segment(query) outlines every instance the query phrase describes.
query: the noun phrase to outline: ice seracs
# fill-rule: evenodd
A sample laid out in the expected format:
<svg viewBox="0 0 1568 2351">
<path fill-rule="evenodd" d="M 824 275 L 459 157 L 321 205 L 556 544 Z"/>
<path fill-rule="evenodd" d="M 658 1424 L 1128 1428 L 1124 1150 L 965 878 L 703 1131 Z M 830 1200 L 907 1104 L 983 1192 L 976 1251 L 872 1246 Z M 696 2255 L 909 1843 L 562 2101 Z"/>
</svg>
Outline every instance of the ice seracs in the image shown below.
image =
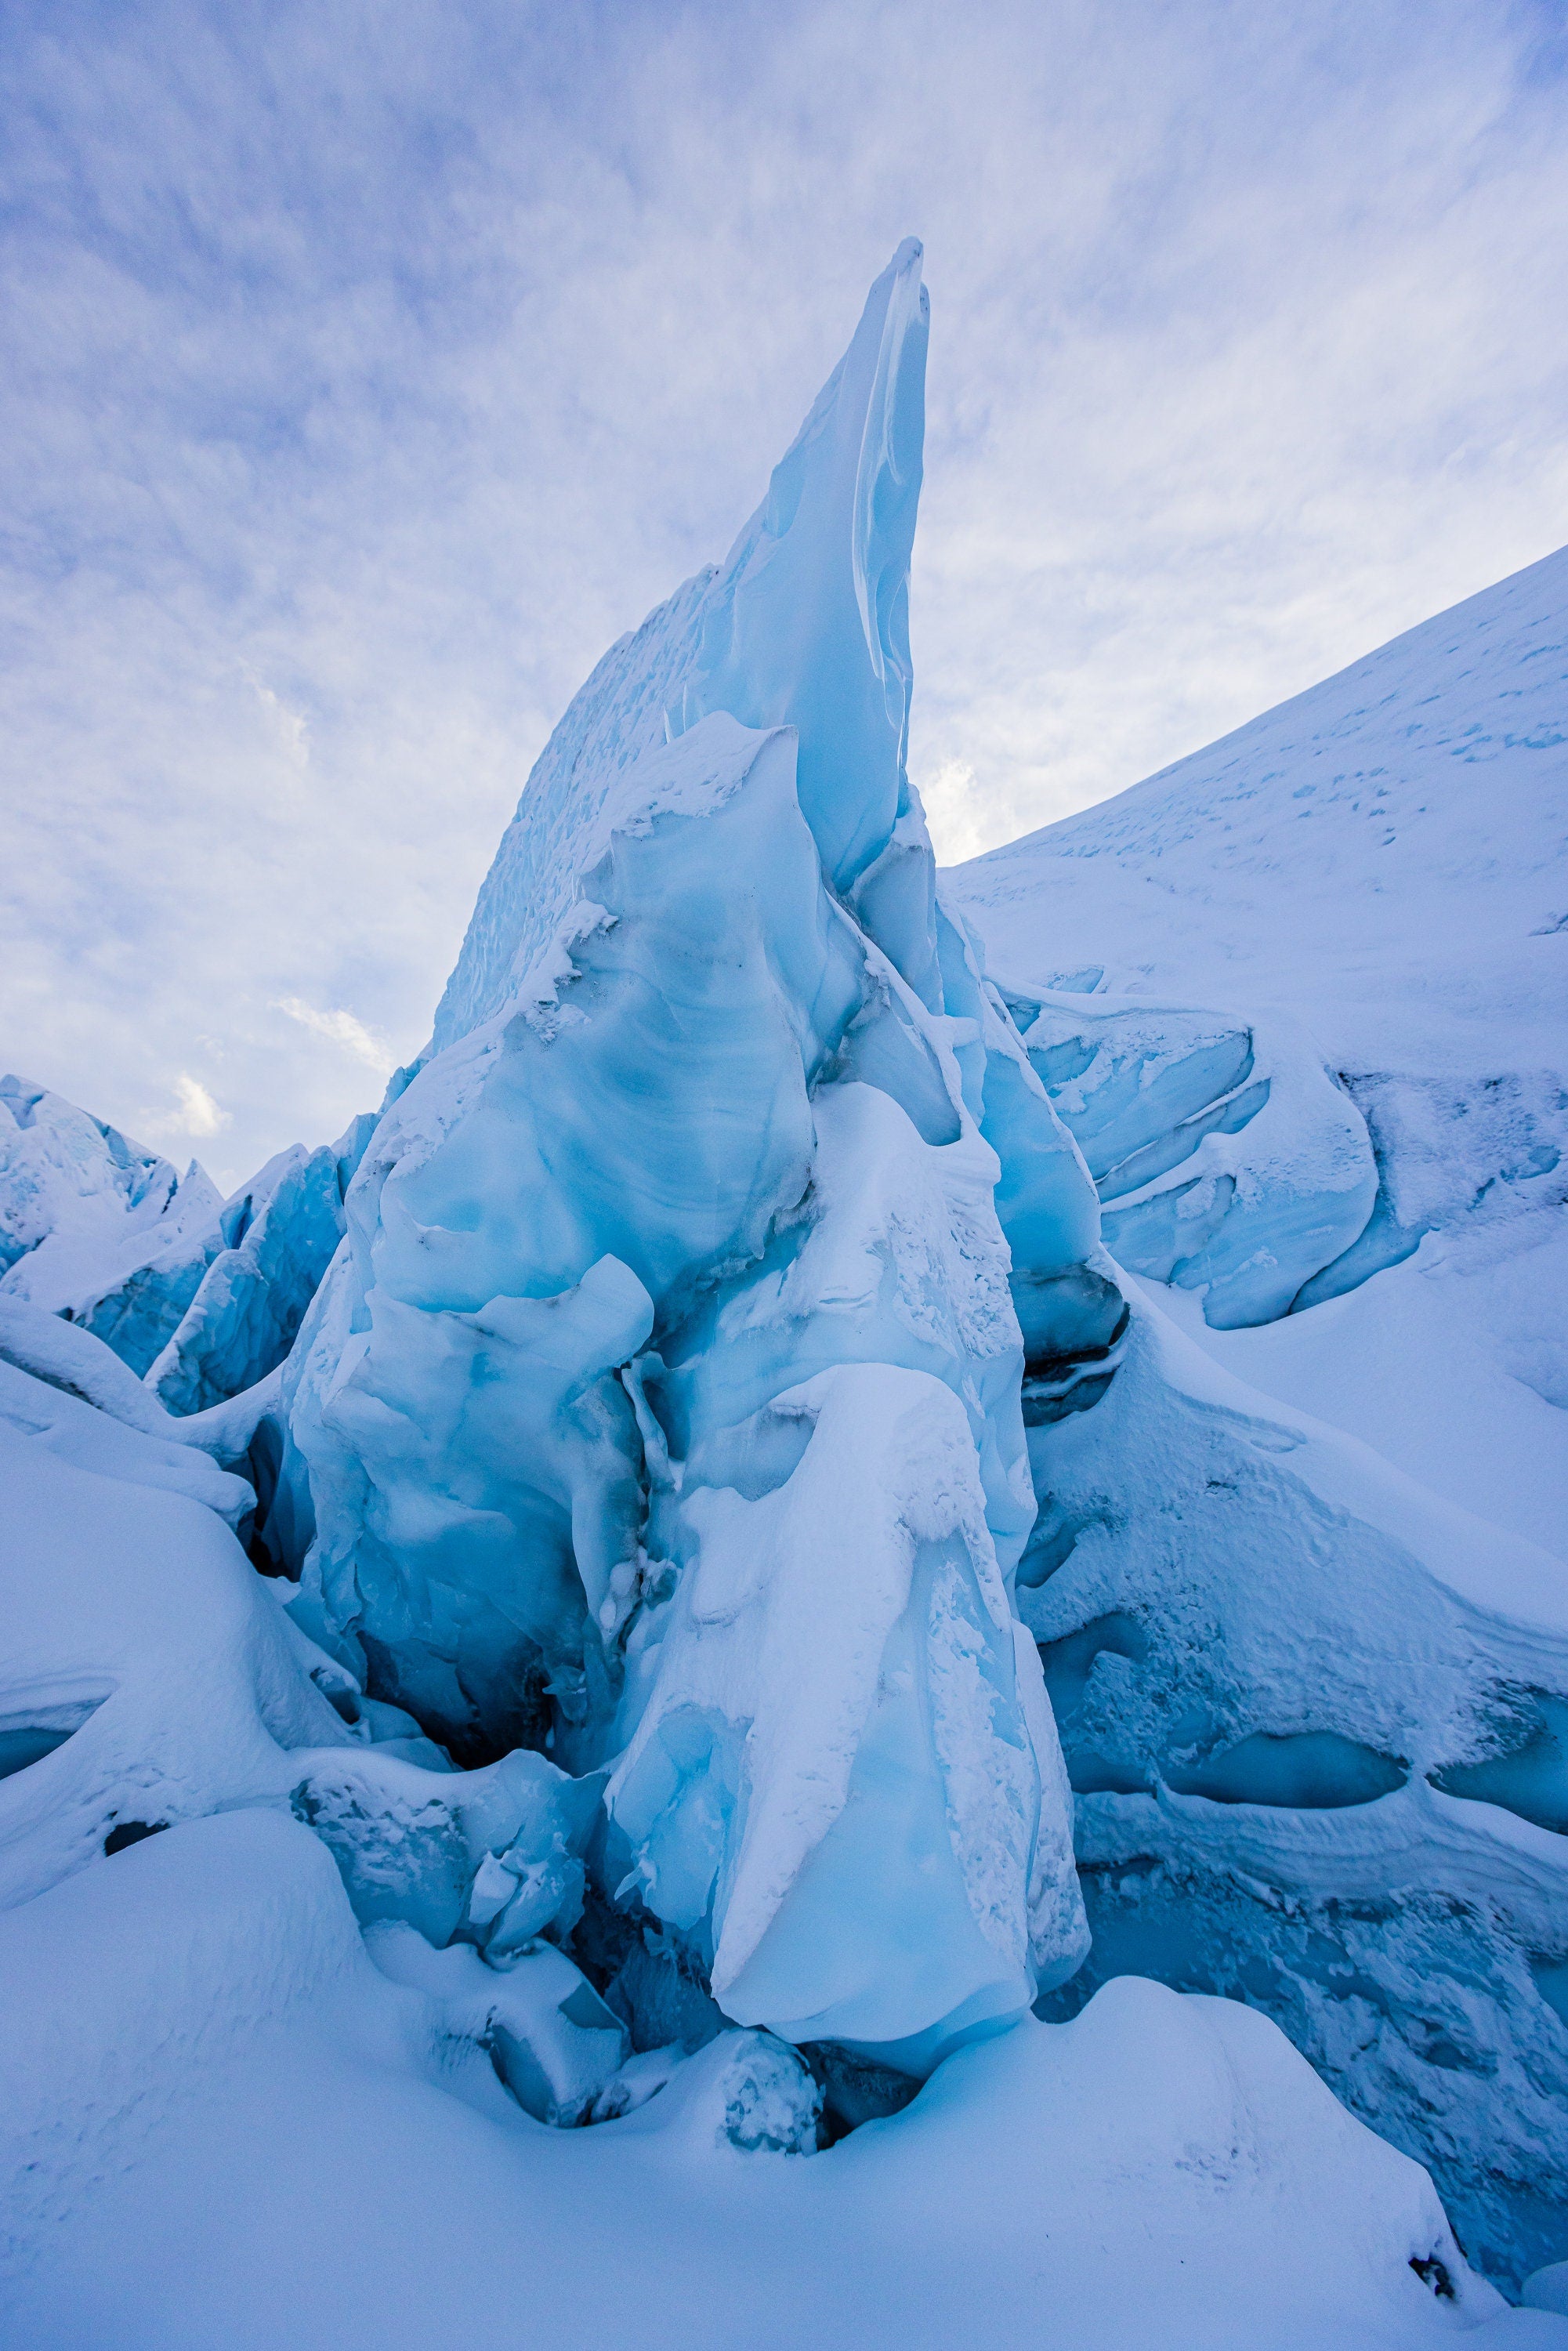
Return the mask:
<svg viewBox="0 0 1568 2351">
<path fill-rule="evenodd" d="M 548 746 L 497 858 L 425 1055 L 379 1125 L 347 1200 L 350 1239 L 310 1311 L 286 1387 L 293 1520 L 313 1529 L 299 1604 L 319 1638 L 465 1754 L 541 1736 L 575 1770 L 614 1765 L 605 1797 L 617 1899 L 688 1938 L 727 2014 L 800 2040 L 832 2039 L 922 2073 L 957 2038 L 1019 2015 L 1083 1953 L 1065 1782 L 1033 1645 L 1019 1638 L 1008 1587 L 1033 1514 L 1018 1392 L 1023 1353 L 998 1201 L 998 1136 L 1038 1144 L 1009 1205 L 1018 1271 L 1062 1276 L 1094 1247 L 1093 1188 L 955 925 L 936 909 L 932 856 L 907 776 L 907 568 L 918 484 L 926 308 L 913 245 L 873 287 L 860 330 L 725 568 L 679 594 L 601 665 Z M 1102 1338 L 1122 1304 L 1097 1274 L 1077 1293 L 1033 1298 L 1058 1355 Z"/>
<path fill-rule="evenodd" d="M 193 1293 L 206 1262 L 199 1237 L 216 1217 L 221 1197 L 203 1169 L 193 1161 L 183 1178 L 170 1163 L 38 1084 L 10 1073 L 0 1077 L 0 1295 L 18 1298 L 94 1328 L 141 1373 Z"/>
<path fill-rule="evenodd" d="M 1011 2341 L 1047 2330 L 1100 2351 L 1562 2341 L 1549 2312 L 1511 2313 L 1467 2263 L 1426 2173 L 1332 2098 L 1273 2017 L 1350 2103 L 1437 2168 L 1487 2264 L 1511 2281 L 1560 2251 L 1565 1622 L 1552 1562 L 1427 1496 L 1361 1445 L 1226 1374 L 1205 1351 L 1331 1316 L 1418 1261 L 1377 1098 L 1347 1087 L 1300 1008 L 1160 985 L 1124 946 L 1019 954 L 981 891 L 939 887 L 907 763 L 909 558 L 919 482 L 926 305 L 913 243 L 874 285 L 855 337 L 734 549 L 607 654 L 546 746 L 484 887 L 426 1050 L 336 1146 L 284 1154 L 225 1203 L 32 1087 L 1 1092 L 0 1223 L 15 1259 L 0 1293 L 0 2268 L 22 2341 L 401 2348 L 533 2331 L 628 2343 Z"/>
</svg>

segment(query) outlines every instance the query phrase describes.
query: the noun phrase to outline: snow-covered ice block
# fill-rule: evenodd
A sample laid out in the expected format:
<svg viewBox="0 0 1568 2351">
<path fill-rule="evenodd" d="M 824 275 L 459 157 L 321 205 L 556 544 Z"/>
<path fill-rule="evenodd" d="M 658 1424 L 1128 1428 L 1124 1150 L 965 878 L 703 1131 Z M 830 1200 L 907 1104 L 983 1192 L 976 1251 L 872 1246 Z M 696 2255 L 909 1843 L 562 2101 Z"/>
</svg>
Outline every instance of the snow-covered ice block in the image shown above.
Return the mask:
<svg viewBox="0 0 1568 2351">
<path fill-rule="evenodd" d="M 313 1828 L 334 1855 L 361 1921 L 402 1920 L 437 1947 L 461 1936 L 499 1960 L 547 1930 L 568 1934 L 581 1912 L 584 1880 L 582 1851 L 599 1807 L 596 1783 L 570 1781 L 542 1757 L 522 1750 L 472 1772 L 434 1771 L 378 1742 L 311 1759 L 290 1792 L 294 1813 Z"/>
<path fill-rule="evenodd" d="M 525 2113 L 556 2128 L 570 2127 L 587 2122 L 622 2069 L 627 2052 L 624 2028 L 564 1953 L 548 1943 L 537 1943 L 498 1969 L 465 1944 L 436 1949 L 409 1925 L 383 1923 L 367 1929 L 366 1944 L 378 1967 L 390 1980 L 416 1990 L 438 2004 L 444 2031 L 489 2052 L 497 2074 Z"/>
<path fill-rule="evenodd" d="M 0 1283 L 5 1292 L 57 1312 L 89 1292 L 108 1270 L 157 1249 L 217 1206 L 217 1194 L 194 1163 L 183 1180 L 170 1163 L 41 1086 L 13 1075 L 0 1076 Z"/>
<path fill-rule="evenodd" d="M 336 1144 L 308 1152 L 298 1145 L 277 1155 L 225 1202 L 194 1162 L 182 1179 L 168 1163 L 42 1088 L 8 1076 L 0 1080 L 0 1301 L 15 1301 L 80 1326 L 103 1342 L 175 1415 L 193 1415 L 254 1385 L 283 1360 L 343 1231 L 342 1196 L 374 1121 L 357 1119 Z"/>
<path fill-rule="evenodd" d="M 728 2014 L 797 2040 L 841 2039 L 923 2073 L 954 2037 L 1021 2014 L 1039 1985 L 1071 1973 L 1083 1953 L 1077 1890 L 1061 1831 L 1065 1788 L 1040 1770 L 1056 1757 L 1032 1646 L 1019 1643 L 984 1515 L 968 1423 L 948 1388 L 925 1375 L 875 1365 L 836 1368 L 775 1400 L 779 1438 L 758 1437 L 757 1458 L 781 1451 L 794 1423 L 805 1444 L 785 1482 L 748 1500 L 732 1486 L 703 1487 L 681 1499 L 693 1560 L 664 1621 L 632 1654 L 634 1674 L 652 1682 L 607 1796 L 644 1904 L 663 1918 L 712 1938 L 714 1993 Z"/>
<path fill-rule="evenodd" d="M 1369 1225 L 1378 1196 L 1378 1171 L 1364 1121 L 1354 1102 L 1334 1083 L 1310 1041 L 1281 1014 L 1260 1025 L 1231 1016 L 1127 997 L 1029 990 L 1013 979 L 1005 984 L 1030 1058 L 1059 1115 L 1082 1147 L 1103 1206 L 1103 1238 L 1113 1256 L 1141 1275 L 1201 1290 L 1206 1321 L 1222 1329 L 1265 1322 L 1285 1313 L 1313 1278 L 1344 1257 Z M 1378 1264 L 1401 1253 L 1385 1246 Z"/>
<path fill-rule="evenodd" d="M 290 1750 L 326 1747 L 350 1735 L 301 1663 L 298 1638 L 221 1519 L 188 1496 L 77 1466 L 0 1420 L 0 1719 L 12 1729 L 78 1708 L 72 1734 L 40 1760 L 0 1782 L 0 1903 L 16 1904 L 101 1856 L 113 1841 L 239 1802 L 286 1799 Z"/>
<path fill-rule="evenodd" d="M 14 1905 L 137 1840 L 203 1814 L 242 1806 L 296 1811 L 331 1851 L 361 1917 L 411 1919 L 435 1943 L 462 1933 L 504 1954 L 547 1928 L 567 1933 L 581 1909 L 584 1846 L 599 1806 L 596 1783 L 570 1781 L 540 1755 L 516 1753 L 476 1773 L 455 1772 L 390 1708 L 362 1704 L 350 1677 L 309 1642 L 242 1552 L 191 1473 L 235 1488 L 202 1453 L 140 1437 L 85 1405 L 0 1365 L 0 1905 Z M 494 1856 L 511 1891 L 498 1916 L 476 1922 L 471 1907 L 474 1879 Z"/>
</svg>

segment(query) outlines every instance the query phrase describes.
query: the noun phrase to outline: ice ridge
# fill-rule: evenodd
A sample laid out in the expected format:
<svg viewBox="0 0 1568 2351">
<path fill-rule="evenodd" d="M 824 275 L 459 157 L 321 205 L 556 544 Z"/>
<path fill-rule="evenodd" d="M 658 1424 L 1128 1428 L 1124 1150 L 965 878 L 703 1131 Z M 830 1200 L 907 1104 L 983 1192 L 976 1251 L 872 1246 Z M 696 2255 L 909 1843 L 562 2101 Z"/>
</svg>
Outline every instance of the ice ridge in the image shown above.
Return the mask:
<svg viewBox="0 0 1568 2351">
<path fill-rule="evenodd" d="M 299 1619 L 381 1698 L 408 1708 L 464 1760 L 538 1744 L 576 1773 L 606 1769 L 603 1896 L 680 1939 L 732 2020 L 925 2072 L 952 2043 L 1017 2016 L 1083 1953 L 1067 1787 L 1037 1657 L 1011 1607 L 1011 1577 L 1034 1515 L 1019 1393 L 1026 1353 L 1059 1366 L 1109 1343 L 1123 1301 L 1099 1270 L 1094 1189 L 958 924 L 939 908 L 925 820 L 907 777 L 907 572 L 920 479 L 927 303 L 912 241 L 873 286 L 856 335 L 724 566 L 689 584 L 606 658 L 554 733 L 500 847 L 422 1061 L 382 1117 L 346 1199 L 347 1240 L 310 1309 L 287 1374 L 277 1552 L 300 1575 Z"/>
</svg>

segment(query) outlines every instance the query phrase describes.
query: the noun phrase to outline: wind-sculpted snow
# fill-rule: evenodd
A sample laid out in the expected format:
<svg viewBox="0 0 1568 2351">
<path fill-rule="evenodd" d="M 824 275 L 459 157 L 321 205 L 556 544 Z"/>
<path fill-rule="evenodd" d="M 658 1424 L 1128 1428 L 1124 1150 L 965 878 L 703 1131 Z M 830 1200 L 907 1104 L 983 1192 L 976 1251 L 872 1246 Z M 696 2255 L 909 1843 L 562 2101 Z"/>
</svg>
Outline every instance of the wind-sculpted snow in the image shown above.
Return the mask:
<svg viewBox="0 0 1568 2351">
<path fill-rule="evenodd" d="M 414 2351 L 432 2343 L 596 2339 L 620 2346 L 810 2344 L 824 2350 L 1028 2341 L 1048 2309 L 1064 2341 L 1108 2351 L 1302 2351 L 1374 2343 L 1391 2351 L 1553 2351 L 1561 2325 L 1511 2311 L 1464 2262 L 1426 2176 L 1343 2113 L 1267 2022 L 1228 2001 L 1186 2000 L 1136 1980 L 1108 1987 L 1068 2026 L 1034 2023 L 957 2053 L 902 2115 L 810 2159 L 818 2094 L 792 2052 L 758 2033 L 725 2033 L 640 2099 L 671 2061 L 632 2061 L 599 2096 L 608 2115 L 592 2129 L 542 2130 L 497 2077 L 507 2065 L 538 2106 L 586 2097 L 606 2028 L 543 2013 L 551 1991 L 385 1926 L 361 1935 L 320 1843 L 286 1817 L 247 1810 L 183 1823 L 0 1917 L 0 2168 L 7 2180 L 0 2275 L 11 2342 L 262 2351 Z M 539 2046 L 527 2071 L 509 2054 L 518 2030 Z"/>
<path fill-rule="evenodd" d="M 1009 1583 L 1033 1515 L 1019 1395 L 1025 1351 L 1009 1279 L 1026 1303 L 1030 1354 L 1058 1366 L 1109 1346 L 1123 1301 L 1096 1269 L 1093 1188 L 956 925 L 937 910 L 925 825 L 905 778 L 907 569 L 919 475 L 925 305 L 911 246 L 873 288 L 859 332 L 723 569 L 685 590 L 603 664 L 554 735 L 496 859 L 426 1056 L 382 1120 L 347 1201 L 349 1241 L 311 1310 L 288 1378 L 282 1511 L 314 1538 L 302 1566 L 301 1622 L 465 1758 L 540 1740 L 575 1771 L 610 1763 L 606 1893 L 683 1938 L 727 2015 L 804 2041 L 841 2041 L 923 2073 L 954 2038 L 1018 2014 L 1083 1952 L 1065 1783 L 1032 1645 L 1018 1640 Z"/>
</svg>

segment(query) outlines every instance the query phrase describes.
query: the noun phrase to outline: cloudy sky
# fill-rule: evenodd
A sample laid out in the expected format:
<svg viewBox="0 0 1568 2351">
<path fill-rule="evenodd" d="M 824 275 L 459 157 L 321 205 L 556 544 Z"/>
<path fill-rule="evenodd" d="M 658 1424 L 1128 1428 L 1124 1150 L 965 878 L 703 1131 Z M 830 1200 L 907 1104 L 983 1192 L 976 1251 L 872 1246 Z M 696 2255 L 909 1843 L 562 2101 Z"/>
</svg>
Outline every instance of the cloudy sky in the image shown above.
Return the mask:
<svg viewBox="0 0 1568 2351">
<path fill-rule="evenodd" d="M 646 0 L 10 0 L 1 30 L 0 1060 L 232 1181 L 284 1142 L 331 1134 L 422 1042 L 483 871 L 547 731 L 604 645 L 732 537 L 852 328 L 867 284 L 904 233 L 925 237 L 933 329 L 925 497 L 915 580 L 915 767 L 943 855 L 961 858 L 1118 789 L 1568 538 L 1568 41 L 1562 0 L 998 0 L 674 5 Z"/>
</svg>

